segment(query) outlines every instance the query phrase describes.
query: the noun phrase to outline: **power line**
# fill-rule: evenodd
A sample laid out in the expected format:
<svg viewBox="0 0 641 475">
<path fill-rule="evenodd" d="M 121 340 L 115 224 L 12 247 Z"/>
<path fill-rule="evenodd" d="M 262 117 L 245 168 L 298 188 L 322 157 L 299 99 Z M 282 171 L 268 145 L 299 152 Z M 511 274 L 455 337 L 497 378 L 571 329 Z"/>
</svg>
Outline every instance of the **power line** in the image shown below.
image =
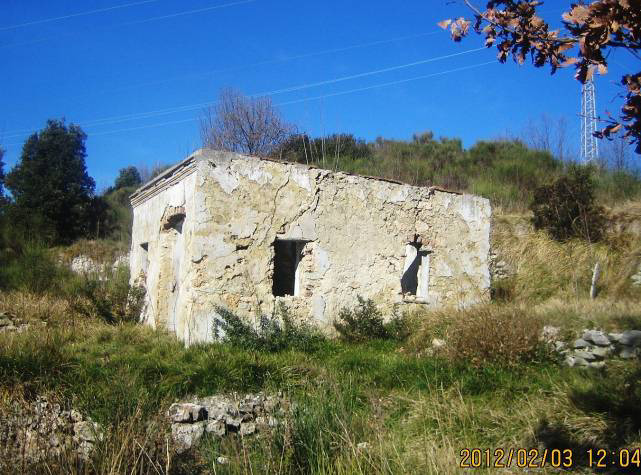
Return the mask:
<svg viewBox="0 0 641 475">
<path fill-rule="evenodd" d="M 462 55 L 488 49 L 485 47 L 482 47 L 446 55 L 427 59 L 401 65 L 386 68 L 357 74 L 334 79 L 311 83 L 299 86 L 295 86 L 274 91 L 254 94 L 249 97 L 260 97 L 296 91 L 309 88 L 332 84 L 349 80 L 375 75 L 425 64 Z"/>
<path fill-rule="evenodd" d="M 123 26 L 128 26 L 141 24 L 161 20 L 199 13 L 244 4 L 255 2 L 259 0 L 242 0 L 198 9 L 184 11 L 138 20 L 120 23 L 100 28 L 100 30 L 109 30 Z M 13 43 L 0 45 L 0 47 L 22 46 L 35 44 L 47 41 L 53 39 L 78 35 L 80 33 L 74 32 L 63 34 L 41 38 L 31 41 L 19 43 Z M 95 27 L 92 31 L 96 31 Z"/>
<path fill-rule="evenodd" d="M 342 47 L 295 55 L 280 58 L 261 61 L 244 65 L 219 69 L 198 73 L 189 74 L 163 79 L 145 82 L 132 85 L 116 89 L 115 91 L 127 90 L 154 85 L 163 84 L 184 79 L 204 77 L 220 73 L 242 70 L 265 65 L 274 64 L 301 59 L 324 55 L 337 53 L 373 46 L 423 37 L 442 33 L 442 31 L 431 31 L 417 34 L 363 43 Z"/>
<path fill-rule="evenodd" d="M 301 103 L 360 92 L 426 79 L 462 71 L 469 70 L 492 64 L 496 64 L 495 60 L 485 62 L 425 75 L 368 86 L 324 95 L 311 97 L 274 104 L 277 106 L 283 106 Z M 140 126 L 93 133 L 88 134 L 92 137 L 140 130 L 184 123 L 195 122 L 199 118 L 184 119 Z M 7 147 L 21 145 L 20 143 L 6 144 Z"/>
<path fill-rule="evenodd" d="M 250 97 L 261 97 L 270 96 L 322 86 L 370 76 L 403 69 L 476 52 L 487 49 L 485 47 L 481 47 L 441 56 L 440 56 L 395 66 L 337 78 L 316 82 L 270 91 L 250 95 Z M 85 126 L 100 125 L 106 125 L 133 120 L 149 118 L 194 110 L 213 105 L 217 101 L 209 101 L 200 103 L 186 105 L 143 112 L 103 118 L 84 122 Z M 17 131 L 10 132 L 4 136 L 7 138 L 16 137 L 35 132 L 37 129 Z"/>
<path fill-rule="evenodd" d="M 323 95 L 280 103 L 275 105 L 280 106 L 295 104 L 314 100 L 318 100 L 326 98 L 333 97 L 385 87 L 411 82 L 443 75 L 467 70 L 491 64 L 496 64 L 495 60 L 485 62 L 439 72 L 415 77 L 378 84 L 334 93 L 325 94 Z"/>
<path fill-rule="evenodd" d="M 54 17 L 31 21 L 19 24 L 2 27 L 0 27 L 0 31 L 3 31 L 41 24 L 79 17 L 120 9 L 161 1 L 159 0 L 143 0 L 141 1 L 108 7 L 87 11 L 55 17 Z"/>
</svg>

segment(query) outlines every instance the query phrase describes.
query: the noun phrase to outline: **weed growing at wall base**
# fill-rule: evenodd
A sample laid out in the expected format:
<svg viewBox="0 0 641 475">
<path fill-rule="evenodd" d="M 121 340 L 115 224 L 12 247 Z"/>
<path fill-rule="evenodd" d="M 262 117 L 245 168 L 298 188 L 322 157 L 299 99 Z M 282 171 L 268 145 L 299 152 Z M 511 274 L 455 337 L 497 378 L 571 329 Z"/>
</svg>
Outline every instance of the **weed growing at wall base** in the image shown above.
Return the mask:
<svg viewBox="0 0 641 475">
<path fill-rule="evenodd" d="M 319 330 L 304 322 L 296 322 L 286 307 L 281 303 L 278 308 L 276 314 L 272 316 L 260 315 L 257 327 L 252 325 L 227 309 L 220 307 L 216 307 L 217 317 L 214 321 L 213 333 L 218 340 L 226 342 L 236 347 L 261 351 L 276 352 L 290 349 L 307 352 L 313 352 L 322 347 L 326 340 L 324 336 Z"/>
</svg>

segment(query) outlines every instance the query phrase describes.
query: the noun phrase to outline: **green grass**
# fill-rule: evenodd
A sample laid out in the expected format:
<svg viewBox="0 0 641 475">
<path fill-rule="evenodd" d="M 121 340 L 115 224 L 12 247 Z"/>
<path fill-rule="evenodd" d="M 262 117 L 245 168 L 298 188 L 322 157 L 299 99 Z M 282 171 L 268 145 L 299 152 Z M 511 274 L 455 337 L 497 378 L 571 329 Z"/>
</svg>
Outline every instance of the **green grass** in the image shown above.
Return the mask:
<svg viewBox="0 0 641 475">
<path fill-rule="evenodd" d="M 197 345 L 187 348 L 168 335 L 132 324 L 112 326 L 93 320 L 73 328 L 54 327 L 15 337 L 0 336 L 0 389 L 7 391 L 18 388 L 29 394 L 54 393 L 107 427 L 110 434 L 120 434 L 132 424 L 143 434 L 142 421 L 159 419 L 170 403 L 188 395 L 208 395 L 221 392 L 282 391 L 296 403 L 291 425 L 269 438 L 253 440 L 204 440 L 200 451 L 170 460 L 173 468 L 188 473 L 196 467 L 211 467 L 216 457 L 222 454 L 232 459 L 230 466 L 217 468 L 233 473 L 367 473 L 411 473 L 440 472 L 456 461 L 456 450 L 468 445 L 493 446 L 510 441 L 523 444 L 529 441 L 521 414 L 511 415 L 514 407 L 523 407 L 533 419 L 528 424 L 534 425 L 547 413 L 545 399 L 564 388 L 569 372 L 554 364 L 526 365 L 510 368 L 497 365 L 478 368 L 436 357 L 419 356 L 401 349 L 400 344 L 384 341 L 355 344 L 327 341 L 315 351 L 250 351 L 224 344 Z M 438 460 L 440 451 L 447 449 L 450 462 Z M 355 449 L 359 442 L 369 442 L 370 448 L 366 451 Z M 105 457 L 111 452 L 105 446 L 100 453 Z M 110 444 L 125 443 L 111 437 Z M 161 423 L 160 434 L 168 428 Z"/>
</svg>

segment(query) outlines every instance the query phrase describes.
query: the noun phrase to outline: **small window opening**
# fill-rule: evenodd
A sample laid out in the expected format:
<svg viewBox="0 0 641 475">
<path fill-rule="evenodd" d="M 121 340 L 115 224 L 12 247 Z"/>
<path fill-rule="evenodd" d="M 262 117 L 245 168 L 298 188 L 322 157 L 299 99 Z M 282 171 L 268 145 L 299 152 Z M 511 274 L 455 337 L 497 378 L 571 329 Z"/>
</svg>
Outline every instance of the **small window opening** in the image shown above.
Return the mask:
<svg viewBox="0 0 641 475">
<path fill-rule="evenodd" d="M 406 258 L 404 271 L 401 280 L 402 293 L 416 296 L 422 299 L 426 299 L 428 295 L 429 275 L 429 268 L 430 256 L 428 250 L 421 250 L 421 245 L 417 243 L 409 243 L 406 248 Z"/>
<path fill-rule="evenodd" d="M 163 225 L 163 230 L 168 231 L 166 230 L 172 229 L 176 230 L 180 234 L 181 234 L 186 215 L 183 213 L 177 213 L 170 216 L 166 220 Z"/>
<path fill-rule="evenodd" d="M 274 259 L 273 296 L 295 296 L 299 295 L 300 289 L 299 265 L 302 258 L 302 251 L 307 241 L 291 240 L 276 240 L 274 244 L 275 255 Z"/>
<path fill-rule="evenodd" d="M 142 271 L 146 274 L 148 269 L 149 262 L 148 251 L 148 242 L 140 243 L 140 247 L 143 249 L 141 263 L 141 267 Z"/>
</svg>

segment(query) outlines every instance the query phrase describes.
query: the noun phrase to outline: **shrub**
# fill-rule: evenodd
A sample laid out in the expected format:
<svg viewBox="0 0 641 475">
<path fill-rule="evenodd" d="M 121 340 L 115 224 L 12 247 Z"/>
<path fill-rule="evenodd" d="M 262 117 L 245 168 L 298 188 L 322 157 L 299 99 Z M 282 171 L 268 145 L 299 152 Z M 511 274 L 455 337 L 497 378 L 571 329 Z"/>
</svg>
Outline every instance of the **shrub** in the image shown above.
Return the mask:
<svg viewBox="0 0 641 475">
<path fill-rule="evenodd" d="M 534 214 L 533 223 L 536 229 L 545 229 L 555 240 L 564 241 L 574 237 L 579 237 L 591 242 L 599 241 L 603 236 L 605 223 L 605 213 L 602 207 L 596 205 L 594 196 L 595 185 L 592 179 L 592 168 L 572 165 L 566 173 L 550 185 L 539 187 L 534 192 L 534 197 L 530 208 Z"/>
<path fill-rule="evenodd" d="M 487 364 L 498 364 L 508 366 L 515 366 L 522 363 L 539 359 L 544 353 L 544 347 L 539 340 L 543 324 L 538 318 L 529 314 L 517 307 L 506 307 L 486 306 L 463 312 L 454 319 L 451 326 L 448 330 L 449 335 L 446 353 L 450 359 L 467 362 L 478 368 Z"/>
<path fill-rule="evenodd" d="M 65 280 L 71 276 L 70 271 L 57 264 L 48 249 L 39 243 L 28 242 L 14 251 L 13 255 L 5 255 L 0 262 L 0 288 L 11 290 L 23 290 L 39 294 L 58 291 Z"/>
<path fill-rule="evenodd" d="M 396 314 L 385 324 L 382 313 L 371 299 L 366 300 L 358 296 L 358 305 L 353 309 L 343 308 L 339 313 L 338 320 L 334 321 L 333 325 L 343 340 L 351 342 L 365 341 L 372 339 L 389 339 L 401 341 L 406 339 L 409 334 L 409 327 L 406 316 Z"/>
<path fill-rule="evenodd" d="M 271 352 L 276 352 L 291 349 L 307 352 L 317 351 L 325 340 L 320 331 L 303 322 L 296 322 L 285 306 L 281 304 L 274 316 L 270 317 L 264 315 L 260 317 L 258 328 L 246 322 L 237 315 L 225 308 L 217 307 L 216 311 L 220 318 L 215 320 L 214 327 L 214 335 L 218 339 L 240 348 Z"/>
<path fill-rule="evenodd" d="M 120 266 L 107 278 L 94 274 L 76 277 L 67 288 L 67 294 L 73 309 L 82 315 L 99 318 L 110 324 L 128 322 L 136 322 L 139 318 L 144 298 L 144 289 L 140 287 L 129 287 L 129 270 L 124 266 Z"/>
</svg>

